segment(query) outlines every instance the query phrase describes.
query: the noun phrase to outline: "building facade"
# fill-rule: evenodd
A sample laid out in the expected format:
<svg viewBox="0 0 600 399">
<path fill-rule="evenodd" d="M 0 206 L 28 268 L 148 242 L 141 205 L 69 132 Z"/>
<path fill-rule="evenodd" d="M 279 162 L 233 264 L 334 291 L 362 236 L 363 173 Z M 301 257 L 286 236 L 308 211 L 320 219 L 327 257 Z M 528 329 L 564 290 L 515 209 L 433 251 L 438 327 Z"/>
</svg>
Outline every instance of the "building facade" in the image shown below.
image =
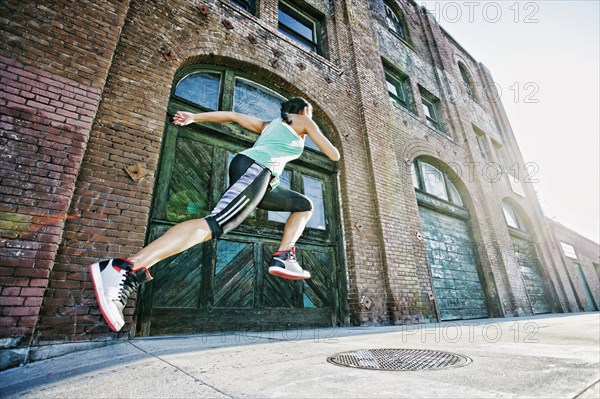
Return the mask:
<svg viewBox="0 0 600 399">
<path fill-rule="evenodd" d="M 352 1 L 348 0 L 124 0 L 39 2 L 6 0 L 0 4 L 2 27 L 0 62 L 1 89 L 0 242 L 2 361 L 6 366 L 42 356 L 41 348 L 55 343 L 104 342 L 138 336 L 212 331 L 288 329 L 314 326 L 411 324 L 452 320 L 597 310 L 600 294 L 598 284 L 598 244 L 585 240 L 586 258 L 573 270 L 556 242 L 578 245 L 582 237 L 546 222 L 490 71 L 459 45 L 425 10 L 411 0 Z M 126 309 L 126 328 L 113 334 L 104 323 L 95 299 L 88 266 L 102 257 L 128 257 L 176 223 L 206 215 L 227 186 L 226 167 L 235 152 L 251 146 L 257 135 L 232 125 L 196 124 L 180 128 L 171 122 L 175 111 L 230 110 L 254 114 L 266 120 L 277 117 L 280 101 L 293 96 L 302 96 L 313 104 L 316 123 L 343 154 L 339 163 L 331 162 L 309 141 L 303 157 L 287 166 L 281 182 L 311 197 L 316 210 L 297 246 L 300 263 L 314 275 L 307 282 L 290 282 L 270 277 L 264 270 L 288 215 L 256 210 L 243 225 L 220 240 L 198 245 L 153 267 L 154 282 L 146 284 Z M 587 284 L 575 280 L 582 272 Z"/>
</svg>

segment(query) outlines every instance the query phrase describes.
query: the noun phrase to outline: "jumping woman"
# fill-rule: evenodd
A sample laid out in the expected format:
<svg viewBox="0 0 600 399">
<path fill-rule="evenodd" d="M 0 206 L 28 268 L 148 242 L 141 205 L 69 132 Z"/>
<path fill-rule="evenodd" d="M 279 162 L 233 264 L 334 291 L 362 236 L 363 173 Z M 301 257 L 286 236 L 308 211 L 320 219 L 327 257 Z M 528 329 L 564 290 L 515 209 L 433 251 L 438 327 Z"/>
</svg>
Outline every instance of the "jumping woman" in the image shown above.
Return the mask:
<svg viewBox="0 0 600 399">
<path fill-rule="evenodd" d="M 268 272 L 272 275 L 293 280 L 307 279 L 311 277 L 310 273 L 302 269 L 296 260 L 294 247 L 312 214 L 312 203 L 308 197 L 279 185 L 279 178 L 287 162 L 299 158 L 303 152 L 305 138 L 307 134 L 328 158 L 335 161 L 339 160 L 339 152 L 321 132 L 312 119 L 312 106 L 303 98 L 292 98 L 281 105 L 281 117 L 269 122 L 242 113 L 217 111 L 194 114 L 178 111 L 172 121 L 177 125 L 184 126 L 194 122 L 236 123 L 246 129 L 260 134 L 253 147 L 238 153 L 233 159 L 229 167 L 229 177 L 230 185 L 211 213 L 206 217 L 183 222 L 173 227 L 129 259 L 107 259 L 91 265 L 91 273 L 98 303 L 104 318 L 113 331 L 119 331 L 124 324 L 123 310 L 130 296 L 140 285 L 152 279 L 148 269 L 159 261 L 183 251 L 197 244 L 220 237 L 240 225 L 255 208 L 273 211 L 286 211 L 291 213 L 285 225 L 282 239 L 278 249 L 273 255 Z"/>
</svg>

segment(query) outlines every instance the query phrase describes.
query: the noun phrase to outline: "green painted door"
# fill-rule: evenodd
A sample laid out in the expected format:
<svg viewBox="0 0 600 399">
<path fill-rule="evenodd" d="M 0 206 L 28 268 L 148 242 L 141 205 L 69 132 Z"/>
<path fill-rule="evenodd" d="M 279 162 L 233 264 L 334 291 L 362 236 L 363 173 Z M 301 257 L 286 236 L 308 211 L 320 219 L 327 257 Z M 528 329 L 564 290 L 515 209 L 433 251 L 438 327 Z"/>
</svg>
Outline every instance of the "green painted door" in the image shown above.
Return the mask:
<svg viewBox="0 0 600 399">
<path fill-rule="evenodd" d="M 536 248 L 535 244 L 512 236 L 514 254 L 517 261 L 529 301 L 534 314 L 551 313 L 552 311 L 547 298 L 547 290 L 542 276 L 539 271 L 539 265 Z"/>
<path fill-rule="evenodd" d="M 241 226 L 220 239 L 195 246 L 180 254 L 166 259 L 153 267 L 154 282 L 143 286 L 138 304 L 137 335 L 148 335 L 226 331 L 255 330 L 327 326 L 337 323 L 340 309 L 339 302 L 340 235 L 335 170 L 322 154 L 307 149 L 302 158 L 286 168 L 282 183 L 309 196 L 315 205 L 314 214 L 297 246 L 297 254 L 300 264 L 314 276 L 308 281 L 290 281 L 269 275 L 267 271 L 271 256 L 281 237 L 287 214 L 255 210 Z M 176 223 L 207 215 L 227 188 L 227 167 L 234 154 L 249 145 L 255 138 L 251 133 L 233 126 L 219 127 L 198 125 L 179 127 L 169 124 L 165 132 L 149 230 L 149 241 L 154 240 Z"/>
<path fill-rule="evenodd" d="M 487 318 L 488 314 L 484 292 L 479 278 L 477 261 L 467 222 L 460 218 L 425 207 L 421 205 L 419 208 L 426 248 L 440 321 L 462 319 Z"/>
<path fill-rule="evenodd" d="M 599 310 L 588 283 L 582 268 L 580 264 L 574 263 L 576 269 L 577 275 L 577 279 L 579 283 L 581 291 L 584 295 L 587 304 L 584 308 L 585 311 L 595 311 Z"/>
</svg>

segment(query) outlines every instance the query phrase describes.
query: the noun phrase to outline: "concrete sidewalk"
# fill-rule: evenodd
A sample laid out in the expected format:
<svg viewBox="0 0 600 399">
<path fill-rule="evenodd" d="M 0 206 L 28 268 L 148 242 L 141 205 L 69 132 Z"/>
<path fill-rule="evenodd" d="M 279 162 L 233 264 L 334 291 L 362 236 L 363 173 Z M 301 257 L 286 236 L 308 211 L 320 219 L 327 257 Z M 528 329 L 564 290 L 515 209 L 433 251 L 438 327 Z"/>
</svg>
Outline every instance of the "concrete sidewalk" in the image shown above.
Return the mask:
<svg viewBox="0 0 600 399">
<path fill-rule="evenodd" d="M 600 314 L 596 312 L 506 319 L 489 319 L 409 326 L 272 331 L 260 333 L 238 333 L 133 339 L 127 342 L 38 362 L 0 373 L 0 396 L 8 398 L 226 398 L 234 397 L 343 398 L 454 398 L 529 397 L 552 398 L 599 398 L 600 360 Z M 390 371 L 368 370 L 336 366 L 325 359 L 339 352 L 377 348 L 409 348 L 447 351 L 469 357 L 473 362 L 463 367 L 417 371 Z"/>
</svg>

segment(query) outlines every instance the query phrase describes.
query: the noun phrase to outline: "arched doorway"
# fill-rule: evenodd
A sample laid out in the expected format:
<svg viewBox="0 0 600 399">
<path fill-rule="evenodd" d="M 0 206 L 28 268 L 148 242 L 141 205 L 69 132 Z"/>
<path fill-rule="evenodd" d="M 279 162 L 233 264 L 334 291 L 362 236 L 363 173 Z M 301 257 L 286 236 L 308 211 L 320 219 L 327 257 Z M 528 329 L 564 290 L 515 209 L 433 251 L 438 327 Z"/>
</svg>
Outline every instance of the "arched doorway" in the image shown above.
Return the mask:
<svg viewBox="0 0 600 399">
<path fill-rule="evenodd" d="M 512 244 L 514 259 L 519 267 L 519 271 L 524 284 L 526 294 L 533 314 L 551 313 L 552 309 L 549 302 L 547 285 L 539 269 L 539 264 L 537 252 L 537 245 L 532 239 L 528 227 L 528 222 L 522 214 L 510 203 L 506 199 L 502 203 L 503 212 L 507 225 Z"/>
<path fill-rule="evenodd" d="M 475 244 L 472 237 L 469 212 L 459 191 L 445 172 L 443 167 L 433 160 L 416 159 L 412 164 L 413 180 L 418 206 L 436 303 L 436 310 L 440 321 L 450 320 L 484 318 L 489 316 L 484 289 L 481 283 L 482 277 Z"/>
<path fill-rule="evenodd" d="M 270 258 L 281 237 L 287 215 L 256 209 L 242 225 L 222 238 L 199 245 L 159 263 L 153 268 L 154 282 L 144 286 L 139 300 L 136 332 L 140 335 L 191 333 L 205 331 L 262 330 L 332 325 L 342 318 L 339 293 L 342 256 L 336 165 L 317 149 L 313 142 L 307 141 L 303 157 L 287 166 L 281 177 L 281 183 L 310 197 L 314 205 L 314 213 L 297 245 L 297 256 L 302 266 L 311 272 L 312 279 L 304 281 L 283 280 L 266 273 Z M 184 110 L 196 113 L 217 110 L 230 110 L 254 115 L 266 121 L 279 117 L 280 103 L 285 99 L 284 95 L 232 69 L 197 65 L 182 69 L 176 76 L 169 104 L 150 220 L 148 241 L 152 241 L 178 222 L 207 215 L 227 188 L 227 167 L 234 154 L 252 145 L 258 135 L 233 124 L 194 124 L 183 127 L 171 123 L 175 111 Z"/>
</svg>

